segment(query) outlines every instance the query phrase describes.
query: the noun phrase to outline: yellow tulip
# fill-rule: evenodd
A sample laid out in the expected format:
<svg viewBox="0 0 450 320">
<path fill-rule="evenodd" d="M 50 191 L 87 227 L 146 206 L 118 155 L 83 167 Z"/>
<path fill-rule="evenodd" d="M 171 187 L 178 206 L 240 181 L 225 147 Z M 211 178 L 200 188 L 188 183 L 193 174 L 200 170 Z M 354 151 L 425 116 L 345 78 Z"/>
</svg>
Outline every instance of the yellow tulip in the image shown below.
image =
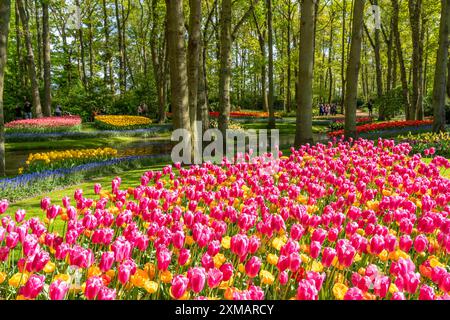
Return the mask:
<svg viewBox="0 0 450 320">
<path fill-rule="evenodd" d="M 341 283 L 335 283 L 332 290 L 334 295 L 336 299 L 341 300 L 343 300 L 347 291 L 348 291 L 348 287 Z"/>
<path fill-rule="evenodd" d="M 267 256 L 267 262 L 272 265 L 277 265 L 279 258 L 276 254 L 269 253 Z"/>
<path fill-rule="evenodd" d="M 152 294 L 156 292 L 158 288 L 158 284 L 156 282 L 148 280 L 147 279 L 144 283 L 143 287 L 148 293 Z"/>
<path fill-rule="evenodd" d="M 14 274 L 9 280 L 8 283 L 9 285 L 16 288 L 26 283 L 27 282 L 29 277 L 28 274 L 19 272 L 19 273 Z"/>
<path fill-rule="evenodd" d="M 223 248 L 228 249 L 230 248 L 230 244 L 231 238 L 228 236 L 226 236 L 222 238 L 221 244 Z"/>
<path fill-rule="evenodd" d="M 166 270 L 162 272 L 161 271 L 160 278 L 163 283 L 171 283 L 172 279 L 173 279 L 173 275 L 172 274 L 169 270 Z"/>
<path fill-rule="evenodd" d="M 43 270 L 46 273 L 51 273 L 55 271 L 56 266 L 53 262 L 49 261 L 45 266 Z"/>
<path fill-rule="evenodd" d="M 4 282 L 5 281 L 7 276 L 5 272 L 0 272 L 0 284 Z"/>
<path fill-rule="evenodd" d="M 271 285 L 273 284 L 275 279 L 274 275 L 268 271 L 266 270 L 261 270 L 259 276 L 260 274 L 261 283 Z"/>
</svg>

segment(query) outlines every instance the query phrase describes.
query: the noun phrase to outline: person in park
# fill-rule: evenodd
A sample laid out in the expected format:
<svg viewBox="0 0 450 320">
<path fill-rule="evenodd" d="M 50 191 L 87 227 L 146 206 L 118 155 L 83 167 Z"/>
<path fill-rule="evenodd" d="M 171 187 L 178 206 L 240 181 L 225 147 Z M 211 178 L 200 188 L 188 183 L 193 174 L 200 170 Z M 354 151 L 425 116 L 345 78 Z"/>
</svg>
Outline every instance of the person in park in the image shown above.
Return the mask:
<svg viewBox="0 0 450 320">
<path fill-rule="evenodd" d="M 22 110 L 20 105 L 19 102 L 16 106 L 15 111 L 15 120 L 19 120 L 22 119 Z"/>
<path fill-rule="evenodd" d="M 60 104 L 59 103 L 56 107 L 55 112 L 55 116 L 57 117 L 61 117 L 62 115 L 62 108 Z"/>
<path fill-rule="evenodd" d="M 31 103 L 26 96 L 25 98 L 24 96 L 24 107 L 25 119 L 31 119 L 32 117 L 32 107 Z"/>
<path fill-rule="evenodd" d="M 371 117 L 373 114 L 373 105 L 372 100 L 369 100 L 367 106 L 368 106 L 369 116 Z"/>
</svg>

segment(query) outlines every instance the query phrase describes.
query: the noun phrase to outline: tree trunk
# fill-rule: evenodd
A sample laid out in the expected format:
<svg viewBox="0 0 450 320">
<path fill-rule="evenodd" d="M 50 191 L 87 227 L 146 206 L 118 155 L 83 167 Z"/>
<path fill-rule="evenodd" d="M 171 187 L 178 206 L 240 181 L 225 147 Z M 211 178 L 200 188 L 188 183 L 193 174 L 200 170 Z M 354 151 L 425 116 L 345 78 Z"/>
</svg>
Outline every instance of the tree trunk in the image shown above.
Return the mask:
<svg viewBox="0 0 450 320">
<path fill-rule="evenodd" d="M 410 120 L 413 118 L 410 114 L 411 109 L 410 104 L 409 93 L 408 82 L 402 48 L 401 44 L 401 40 L 398 26 L 399 24 L 399 7 L 398 0 L 391 0 L 393 9 L 393 22 L 392 26 L 395 40 L 395 44 L 397 56 L 398 61 L 400 69 L 400 73 L 402 88 L 402 94 L 404 102 L 405 114 L 405 119 Z"/>
<path fill-rule="evenodd" d="M 199 65 L 199 85 L 198 90 L 197 113 L 197 120 L 202 122 L 202 132 L 203 132 L 209 129 L 209 116 L 208 105 L 206 77 L 206 72 L 205 68 L 206 64 L 205 60 L 206 58 L 206 51 L 205 44 L 203 44 L 201 53 L 199 57 L 200 58 Z"/>
<path fill-rule="evenodd" d="M 152 62 L 153 69 L 153 73 L 155 81 L 158 99 L 158 122 L 163 124 L 166 120 L 165 99 L 165 94 L 164 85 L 165 87 L 164 60 L 164 45 L 161 49 L 157 42 L 157 27 L 159 23 L 159 18 L 157 8 L 157 4 L 158 0 L 152 0 L 151 6 L 152 18 L 152 25 L 150 33 L 150 46 Z M 165 36 L 163 42 L 167 41 Z"/>
<path fill-rule="evenodd" d="M 102 0 L 103 10 L 103 23 L 105 39 L 105 46 L 104 51 L 105 49 L 104 70 L 104 80 L 105 84 L 109 84 L 111 92 L 114 92 L 114 83 L 112 71 L 112 55 L 109 42 L 110 42 L 109 24 L 108 19 L 108 13 L 106 5 L 106 0 Z"/>
<path fill-rule="evenodd" d="M 422 108 L 421 75 L 421 36 L 422 30 L 421 26 L 422 16 L 422 0 L 408 0 L 409 14 L 411 27 L 412 43 L 413 48 L 412 49 L 412 93 L 410 109 L 409 114 L 409 120 L 417 119 L 418 114 Z"/>
<path fill-rule="evenodd" d="M 304 144 L 313 142 L 312 123 L 312 113 L 313 93 L 312 89 L 313 75 L 314 37 L 315 37 L 314 30 L 315 5 L 317 0 L 302 0 L 301 6 L 302 4 L 300 27 L 299 60 L 298 85 L 297 116 L 295 144 L 297 148 Z"/>
<path fill-rule="evenodd" d="M 189 22 L 188 60 L 187 66 L 188 76 L 189 106 L 189 112 L 191 135 L 192 156 L 194 157 L 195 153 L 201 151 L 196 149 L 197 141 L 200 137 L 197 137 L 197 114 L 199 79 L 199 75 L 201 47 L 201 29 L 202 11 L 201 0 L 189 0 L 190 13 Z"/>
<path fill-rule="evenodd" d="M 347 84 L 345 100 L 345 122 L 344 129 L 346 137 L 356 137 L 356 113 L 358 89 L 358 78 L 359 74 L 361 50 L 362 36 L 365 0 L 354 0 L 353 16 L 352 35 L 349 59 L 347 69 Z"/>
<path fill-rule="evenodd" d="M 5 69 L 7 61 L 7 50 L 9 29 L 9 25 L 11 8 L 11 4 L 10 0 L 2 0 L 0 3 L 0 30 L 3 30 L 0 34 L 0 176 L 5 176 L 5 148 L 4 141 L 5 143 L 4 126 L 4 108 L 3 101 L 4 83 L 4 79 Z"/>
<path fill-rule="evenodd" d="M 173 121 L 175 129 L 181 128 L 190 130 L 189 107 L 189 100 L 188 81 L 186 61 L 186 52 L 184 35 L 185 33 L 185 29 L 183 11 L 183 0 L 166 0 L 168 37 L 168 42 L 170 69 L 171 95 L 171 101 L 173 113 Z"/>
<path fill-rule="evenodd" d="M 232 0 L 222 0 L 222 4 L 220 18 L 220 64 L 219 87 L 219 116 L 218 123 L 219 129 L 222 133 L 223 137 L 226 137 L 226 131 L 228 127 L 229 117 L 231 108 L 230 95 L 231 73 L 231 65 L 232 59 L 231 55 L 232 35 L 231 25 L 232 15 Z M 226 146 L 226 138 L 223 138 L 224 146 Z"/>
<path fill-rule="evenodd" d="M 37 74 L 40 82 L 41 81 L 42 81 L 44 76 L 43 72 L 42 47 L 42 41 L 41 36 L 42 36 L 39 13 L 39 1 L 35 0 L 34 3 L 35 17 L 36 35 L 37 63 Z"/>
<path fill-rule="evenodd" d="M 272 8 L 272 0 L 266 0 L 267 10 L 267 14 L 268 36 L 268 49 L 269 53 L 268 60 L 268 65 L 269 87 L 268 105 L 269 113 L 269 120 L 268 125 L 269 129 L 275 128 L 274 100 L 274 69 L 273 46 L 273 28 L 272 23 L 273 25 Z"/>
<path fill-rule="evenodd" d="M 42 118 L 42 110 L 39 93 L 39 86 L 37 77 L 36 72 L 36 68 L 35 64 L 31 38 L 29 28 L 29 18 L 25 11 L 23 4 L 23 0 L 17 0 L 18 9 L 23 28 L 27 50 L 27 55 L 28 69 L 32 92 L 32 98 L 35 116 L 38 118 Z"/>
<path fill-rule="evenodd" d="M 450 0 L 441 0 L 441 14 L 439 36 L 439 47 L 436 60 L 436 66 L 434 82 L 433 97 L 433 105 L 434 115 L 433 132 L 445 132 L 446 118 L 445 108 L 446 100 L 446 75 L 448 59 L 448 53 L 450 17 Z"/>
<path fill-rule="evenodd" d="M 117 37 L 118 42 L 119 60 L 119 85 L 120 93 L 122 96 L 125 92 L 125 61 L 123 44 L 122 27 L 121 19 L 120 15 L 119 6 L 118 0 L 115 0 L 115 13 L 116 17 Z"/>
<path fill-rule="evenodd" d="M 15 4 L 15 21 L 16 43 L 16 51 L 18 66 L 17 68 L 18 72 L 18 83 L 23 87 L 27 86 L 26 85 L 26 77 L 24 76 L 25 72 L 24 73 L 25 69 L 24 62 L 22 51 L 22 41 L 23 35 L 21 30 L 20 29 L 20 20 L 18 8 L 17 4 Z"/>
<path fill-rule="evenodd" d="M 48 1 L 44 0 L 42 1 L 43 21 L 42 25 L 43 31 L 43 47 L 44 69 L 44 102 L 43 111 L 45 116 L 51 116 L 51 106 L 52 102 L 51 89 L 51 65 L 50 46 L 49 23 L 49 6 Z"/>
<path fill-rule="evenodd" d="M 342 88 L 341 89 L 342 93 L 341 98 L 341 113 L 344 113 L 344 109 L 345 91 L 346 87 L 345 70 L 345 63 L 346 59 L 345 52 L 346 27 L 346 0 L 343 0 L 342 9 L 342 28 L 341 49 L 341 84 Z"/>
<path fill-rule="evenodd" d="M 262 99 L 263 109 L 264 112 L 268 112 L 269 110 L 268 104 L 269 105 L 267 92 L 266 69 L 266 50 L 265 35 L 265 31 L 262 31 L 260 26 L 259 25 L 257 18 L 254 12 L 253 11 L 253 16 L 257 29 L 259 46 L 260 46 L 261 55 L 263 59 L 263 61 L 261 65 L 261 95 Z"/>
<path fill-rule="evenodd" d="M 291 77 L 292 79 L 291 70 L 291 41 L 292 19 L 292 12 L 291 8 L 292 4 L 291 1 L 288 1 L 288 9 L 287 42 L 287 65 L 288 63 L 287 70 L 287 91 L 286 96 L 287 96 L 286 100 L 287 108 L 286 107 L 288 114 L 291 110 L 291 106 L 292 102 L 291 101 L 292 97 L 291 88 Z"/>
</svg>

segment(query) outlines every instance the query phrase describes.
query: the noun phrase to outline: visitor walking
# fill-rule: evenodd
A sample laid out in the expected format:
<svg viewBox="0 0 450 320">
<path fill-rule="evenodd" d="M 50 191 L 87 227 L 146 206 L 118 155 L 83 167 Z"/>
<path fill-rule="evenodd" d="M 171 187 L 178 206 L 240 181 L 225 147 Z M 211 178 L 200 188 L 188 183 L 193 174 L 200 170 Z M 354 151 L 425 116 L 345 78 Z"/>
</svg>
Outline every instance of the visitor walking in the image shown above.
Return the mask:
<svg viewBox="0 0 450 320">
<path fill-rule="evenodd" d="M 61 105 L 58 104 L 56 107 L 55 112 L 55 116 L 57 117 L 61 117 L 62 115 L 62 109 Z"/>
<path fill-rule="evenodd" d="M 368 105 L 369 117 L 372 117 L 373 113 L 373 107 L 372 100 L 369 100 Z"/>
<path fill-rule="evenodd" d="M 22 119 L 22 110 L 19 103 L 16 105 L 15 112 L 15 120 L 19 120 Z"/>
<path fill-rule="evenodd" d="M 24 108 L 25 119 L 32 119 L 32 107 L 31 103 L 28 99 L 27 97 L 24 97 Z"/>
</svg>

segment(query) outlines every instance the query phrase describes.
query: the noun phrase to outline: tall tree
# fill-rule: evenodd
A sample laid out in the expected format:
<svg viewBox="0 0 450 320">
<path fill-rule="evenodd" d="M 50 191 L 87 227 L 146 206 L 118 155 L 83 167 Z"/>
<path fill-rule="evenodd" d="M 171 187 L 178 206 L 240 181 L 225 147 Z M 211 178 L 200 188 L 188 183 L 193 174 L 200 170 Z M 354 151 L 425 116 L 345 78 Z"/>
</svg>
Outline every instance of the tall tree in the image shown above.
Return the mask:
<svg viewBox="0 0 450 320">
<path fill-rule="evenodd" d="M 28 71 L 31 84 L 32 94 L 32 99 L 34 110 L 35 116 L 39 118 L 43 117 L 39 91 L 39 85 L 36 73 L 36 69 L 33 50 L 30 32 L 29 25 L 29 17 L 25 10 L 23 3 L 23 0 L 17 0 L 16 4 L 17 4 L 19 11 L 20 18 L 22 23 L 26 46 L 27 48 L 27 55 Z"/>
<path fill-rule="evenodd" d="M 356 137 L 356 111 L 357 105 L 358 83 L 360 64 L 362 36 L 365 0 L 355 0 L 353 10 L 353 19 L 351 43 L 349 58 L 347 69 L 347 83 L 345 101 L 345 122 L 344 129 L 346 137 Z"/>
<path fill-rule="evenodd" d="M 266 0 L 267 12 L 268 39 L 268 73 L 269 91 L 268 102 L 269 116 L 269 120 L 268 124 L 269 128 L 275 128 L 274 100 L 274 58 L 273 49 L 274 45 L 273 38 L 273 25 L 272 0 Z"/>
<path fill-rule="evenodd" d="M 300 26 L 299 59 L 298 85 L 297 116 L 295 143 L 297 147 L 303 144 L 313 142 L 312 123 L 312 113 L 313 93 L 312 88 L 314 56 L 314 28 L 315 6 L 317 0 L 302 0 L 301 5 L 302 5 Z"/>
<path fill-rule="evenodd" d="M 7 60 L 7 52 L 9 29 L 9 25 L 11 9 L 11 0 L 2 0 L 0 3 L 0 30 L 3 30 L 0 33 L 0 175 L 5 177 L 5 148 L 4 141 L 5 143 L 4 126 L 4 107 L 3 103 L 4 81 L 5 68 Z"/>
<path fill-rule="evenodd" d="M 399 64 L 401 81 L 402 89 L 402 95 L 404 103 L 405 117 L 408 121 L 414 118 L 410 115 L 411 111 L 409 93 L 408 82 L 406 70 L 405 63 L 403 55 L 403 51 L 401 43 L 401 39 L 399 29 L 399 5 L 398 0 L 391 0 L 392 5 L 393 9 L 393 17 L 392 26 L 398 62 Z"/>
<path fill-rule="evenodd" d="M 433 131 L 436 132 L 445 131 L 446 117 L 445 111 L 446 97 L 446 75 L 448 59 L 449 36 L 450 18 L 450 0 L 441 0 L 441 12 L 439 36 L 439 47 L 436 60 L 436 66 L 434 82 L 433 97 L 433 104 L 434 116 Z"/>
<path fill-rule="evenodd" d="M 189 102 L 188 81 L 186 61 L 185 32 L 185 25 L 183 11 L 183 0 L 166 0 L 167 19 L 168 49 L 170 68 L 171 96 L 171 101 L 173 113 L 173 120 L 174 128 L 181 128 L 190 130 L 189 107 Z"/>
<path fill-rule="evenodd" d="M 423 82 L 422 78 L 423 76 L 423 47 L 422 4 L 422 0 L 408 0 L 408 4 L 411 28 L 412 44 L 413 49 L 412 60 L 412 92 L 409 116 L 409 119 L 423 119 L 423 92 L 422 88 Z"/>
<path fill-rule="evenodd" d="M 198 97 L 199 79 L 201 44 L 201 31 L 202 9 L 201 0 L 189 0 L 190 13 L 189 24 L 188 58 L 187 64 L 188 74 L 189 107 L 189 112 L 191 135 L 191 144 L 193 151 L 192 156 L 194 156 L 194 152 L 198 152 L 195 147 L 197 144 L 197 120 L 197 111 Z"/>
<path fill-rule="evenodd" d="M 222 0 L 222 4 L 220 12 L 220 56 L 219 95 L 219 129 L 225 138 L 228 126 L 231 107 L 230 93 L 231 83 L 232 55 L 231 49 L 234 38 L 241 27 L 253 11 L 254 6 L 260 1 L 258 0 L 251 0 L 250 7 L 232 29 L 232 0 Z M 226 145 L 226 139 L 223 139 L 224 145 Z"/>
<path fill-rule="evenodd" d="M 263 30 L 259 23 L 254 10 L 253 10 L 253 16 L 257 30 L 259 46 L 260 47 L 261 55 L 263 60 L 261 64 L 261 89 L 262 103 L 264 112 L 268 112 L 269 110 L 268 104 L 269 106 L 267 91 L 267 78 L 266 55 L 266 30 Z"/>
<path fill-rule="evenodd" d="M 50 43 L 49 20 L 49 0 L 42 0 L 42 10 L 43 14 L 42 18 L 43 42 L 43 58 L 44 80 L 44 100 L 43 111 L 45 116 L 50 116 L 51 114 L 52 95 L 51 94 L 51 66 Z"/>
</svg>

